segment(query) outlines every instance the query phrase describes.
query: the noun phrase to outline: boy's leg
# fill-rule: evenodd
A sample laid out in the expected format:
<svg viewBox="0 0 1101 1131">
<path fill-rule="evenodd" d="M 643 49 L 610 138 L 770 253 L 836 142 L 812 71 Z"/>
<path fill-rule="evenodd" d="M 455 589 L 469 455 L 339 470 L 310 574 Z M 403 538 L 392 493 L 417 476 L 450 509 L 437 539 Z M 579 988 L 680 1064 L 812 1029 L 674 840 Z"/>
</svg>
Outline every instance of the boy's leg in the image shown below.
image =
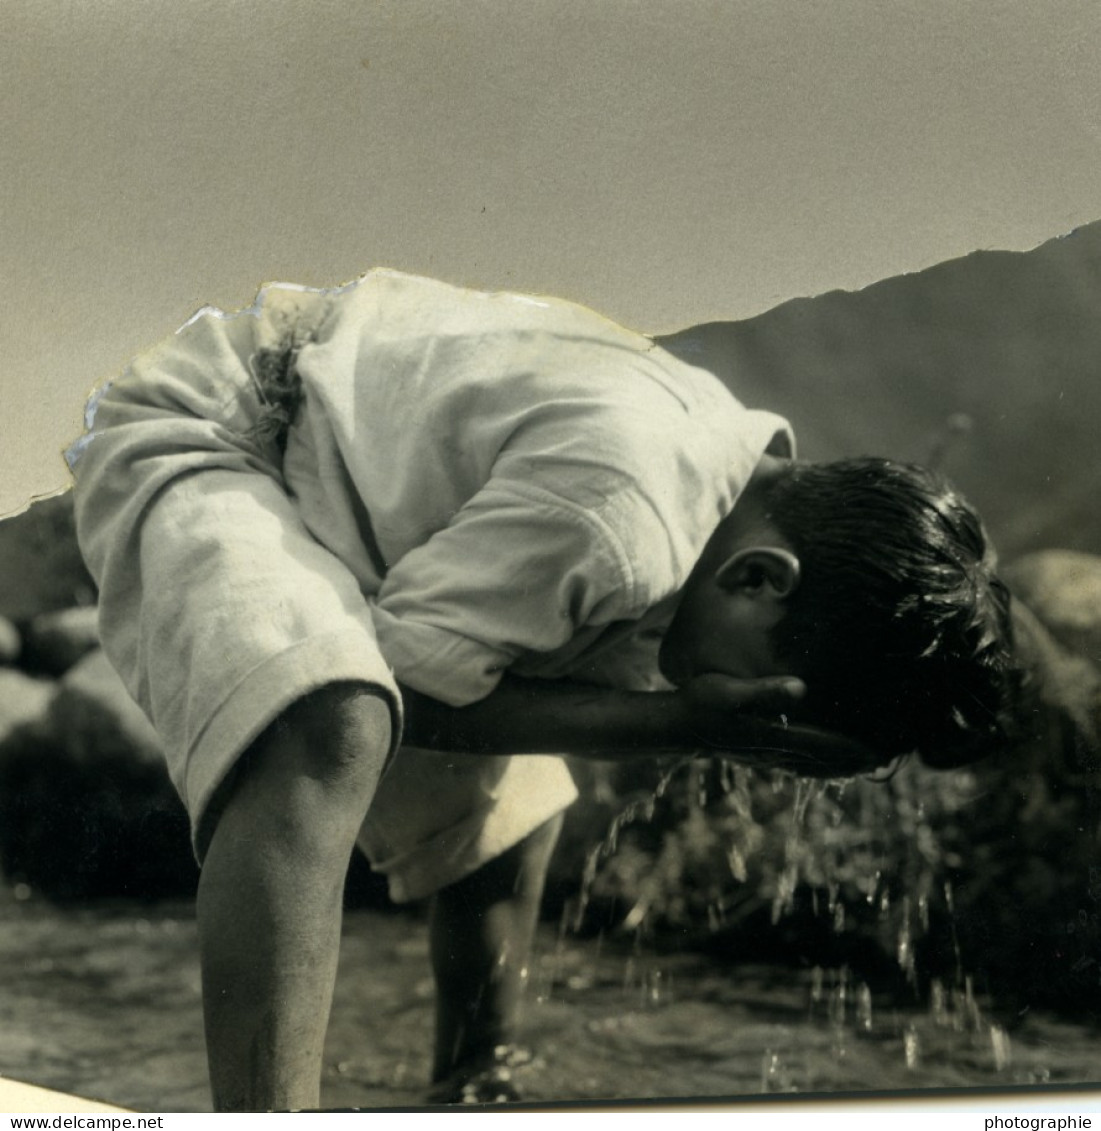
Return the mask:
<svg viewBox="0 0 1101 1131">
<path fill-rule="evenodd" d="M 440 890 L 433 900 L 430 925 L 431 958 L 437 985 L 436 1043 L 432 1075 L 434 1083 L 475 1073 L 493 1064 L 494 1049 L 512 1041 L 523 983 L 543 891 L 547 867 L 562 824 L 560 813 L 513 847 L 458 882 Z"/>
<path fill-rule="evenodd" d="M 201 874 L 198 908 L 208 1051 L 214 1101 L 217 1110 L 285 1110 L 317 1107 L 322 1050 L 337 965 L 343 883 L 355 836 L 370 803 L 390 746 L 391 715 L 388 701 L 365 684 L 333 684 L 295 703 L 243 756 L 220 808 Z"/>
</svg>

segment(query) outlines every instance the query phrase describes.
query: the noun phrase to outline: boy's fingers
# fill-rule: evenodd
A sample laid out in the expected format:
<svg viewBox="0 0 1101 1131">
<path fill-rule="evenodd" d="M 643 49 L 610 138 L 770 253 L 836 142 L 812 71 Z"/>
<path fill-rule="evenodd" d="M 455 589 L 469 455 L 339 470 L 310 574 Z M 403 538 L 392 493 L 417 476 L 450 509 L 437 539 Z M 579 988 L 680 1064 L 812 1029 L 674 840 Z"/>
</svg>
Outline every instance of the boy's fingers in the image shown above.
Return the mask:
<svg viewBox="0 0 1101 1131">
<path fill-rule="evenodd" d="M 823 778 L 842 777 L 872 771 L 882 760 L 862 744 L 837 733 L 812 726 L 790 724 L 782 718 L 806 693 L 805 683 L 795 677 L 772 677 L 743 681 L 714 672 L 695 678 L 684 688 L 698 712 L 698 734 L 704 744 L 724 756 L 748 765 L 789 770 L 799 775 Z"/>
<path fill-rule="evenodd" d="M 739 679 L 716 673 L 708 673 L 692 680 L 686 687 L 694 704 L 709 710 L 749 710 L 759 713 L 780 713 L 791 707 L 806 694 L 806 686 L 800 679 L 788 676 L 753 679 Z"/>
<path fill-rule="evenodd" d="M 783 769 L 803 777 L 822 778 L 840 778 L 869 773 L 884 764 L 885 760 L 863 745 L 836 733 L 809 726 L 782 727 L 776 724 L 755 721 L 746 727 L 739 722 L 737 729 L 747 731 L 743 734 L 731 736 L 729 747 L 719 755 L 751 766 L 772 769 Z"/>
</svg>

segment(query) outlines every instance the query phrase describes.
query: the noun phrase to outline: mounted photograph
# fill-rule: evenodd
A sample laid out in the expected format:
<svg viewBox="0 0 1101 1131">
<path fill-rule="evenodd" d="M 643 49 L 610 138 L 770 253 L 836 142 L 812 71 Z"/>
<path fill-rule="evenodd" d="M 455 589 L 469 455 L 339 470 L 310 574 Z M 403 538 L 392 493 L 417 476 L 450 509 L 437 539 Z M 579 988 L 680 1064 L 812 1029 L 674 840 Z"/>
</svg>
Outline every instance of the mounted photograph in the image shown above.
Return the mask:
<svg viewBox="0 0 1101 1131">
<path fill-rule="evenodd" d="M 312 1112 L 693 1102 L 776 1111 L 776 1102 L 1017 1094 L 1086 1099 L 1101 1083 L 1101 460 L 1101 190 L 1095 181 L 1101 84 L 1084 64 L 1101 22 L 1084 4 L 1061 0 L 1062 24 L 1021 1 L 998 12 L 853 0 L 824 9 L 631 2 L 455 5 L 276 1 L 262 23 L 242 4 L 214 11 L 114 4 L 82 12 L 16 2 L 1 70 L 21 83 L 4 126 L 20 156 L 1 230 L 11 267 L 0 559 L 0 903 L 4 910 L 0 1108 L 48 1092 L 59 1110 Z"/>
</svg>

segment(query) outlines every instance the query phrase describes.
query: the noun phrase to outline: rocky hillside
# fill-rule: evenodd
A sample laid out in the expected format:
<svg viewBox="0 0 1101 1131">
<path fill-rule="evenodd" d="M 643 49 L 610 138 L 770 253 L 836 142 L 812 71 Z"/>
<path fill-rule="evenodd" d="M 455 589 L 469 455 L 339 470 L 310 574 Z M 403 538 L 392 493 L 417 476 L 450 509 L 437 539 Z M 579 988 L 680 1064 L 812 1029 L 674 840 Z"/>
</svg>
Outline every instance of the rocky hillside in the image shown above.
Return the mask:
<svg viewBox="0 0 1101 1131">
<path fill-rule="evenodd" d="M 34 502 L 20 514 L 0 521 L 0 616 L 13 621 L 30 620 L 39 613 L 93 603 L 95 595 L 93 583 L 82 562 L 76 541 L 71 498 L 67 492 Z"/>
<path fill-rule="evenodd" d="M 1032 550 L 1056 546 L 1095 553 L 1101 550 L 1101 464 L 1096 445 L 1101 423 L 1101 225 L 1100 221 L 1025 253 L 982 251 L 852 293 L 837 292 L 788 302 L 751 320 L 708 324 L 660 339 L 673 352 L 716 371 L 744 402 L 781 411 L 792 420 L 805 458 L 871 454 L 937 463 L 978 506 L 1004 556 L 1015 557 Z"/>
</svg>

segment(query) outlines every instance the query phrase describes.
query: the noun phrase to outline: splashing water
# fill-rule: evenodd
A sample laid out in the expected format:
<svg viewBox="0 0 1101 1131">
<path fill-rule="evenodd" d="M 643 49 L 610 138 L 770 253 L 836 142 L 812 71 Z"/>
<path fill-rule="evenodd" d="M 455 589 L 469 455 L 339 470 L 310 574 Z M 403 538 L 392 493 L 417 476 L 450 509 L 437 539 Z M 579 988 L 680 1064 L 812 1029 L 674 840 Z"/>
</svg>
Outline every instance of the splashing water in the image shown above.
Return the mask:
<svg viewBox="0 0 1101 1131">
<path fill-rule="evenodd" d="M 794 915 L 821 917 L 835 936 L 873 933 L 893 958 L 913 997 L 904 1014 L 876 1006 L 871 986 L 845 967 L 814 966 L 809 974 L 809 1023 L 826 1026 L 834 1058 L 844 1059 L 856 1038 L 896 1049 L 904 1071 L 915 1074 L 944 1055 L 945 1040 L 966 1042 L 969 1056 L 1000 1073 L 1012 1067 L 1015 1058 L 1007 1031 L 987 1017 L 975 994 L 973 978 L 966 972 L 955 922 L 955 892 L 941 871 L 947 859 L 922 797 L 922 779 L 845 783 L 794 779 L 780 773 L 765 775 L 732 762 L 712 762 L 710 774 L 689 759 L 668 768 L 650 794 L 630 803 L 614 818 L 602 840 L 585 855 L 581 894 L 572 917 L 578 930 L 603 863 L 618 851 L 625 829 L 654 820 L 658 803 L 683 768 L 694 766 L 673 795 L 673 809 L 662 808 L 662 836 L 633 845 L 632 868 L 649 859 L 654 867 L 635 878 L 634 898 L 621 925 L 638 939 L 649 920 L 676 924 L 675 914 L 695 913 L 713 935 L 735 927 L 756 908 L 769 913 L 773 926 Z M 629 958 L 622 983 L 640 1007 L 666 1006 L 672 999 L 665 973 Z M 948 933 L 954 970 L 941 978 L 918 967 L 932 925 Z M 763 1053 L 760 1086 L 766 1092 L 799 1090 L 796 1079 L 775 1047 Z M 726 879 L 707 889 L 701 879 L 707 860 L 725 862 Z M 682 895 L 685 888 L 707 894 L 692 905 Z M 926 1014 L 912 1014 L 920 1001 L 927 1002 Z M 763 906 L 756 893 L 768 893 Z"/>
<path fill-rule="evenodd" d="M 997 1071 L 1003 1071 L 1012 1064 L 1012 1050 L 1008 1033 L 1001 1027 L 997 1025 L 990 1025 L 990 1035 L 995 1066 Z"/>
<path fill-rule="evenodd" d="M 798 1091 L 791 1072 L 780 1054 L 767 1048 L 762 1057 L 760 1089 L 762 1093 L 790 1093 Z"/>
<path fill-rule="evenodd" d="M 794 784 L 794 792 L 789 830 L 784 843 L 784 860 L 772 905 L 772 921 L 775 926 L 785 913 L 793 911 L 795 894 L 801 877 L 801 862 L 805 841 L 805 821 L 812 799 L 823 795 L 827 787 L 824 783 L 810 779 L 797 779 Z"/>
<path fill-rule="evenodd" d="M 691 764 L 692 759 L 681 759 L 665 771 L 649 795 L 629 803 L 613 818 L 603 839 L 588 852 L 583 869 L 579 893 L 573 918 L 573 930 L 580 931 L 601 863 L 616 852 L 623 829 L 632 824 L 652 821 L 658 803 L 679 771 L 684 767 Z M 630 911 L 623 925 L 629 929 L 637 929 L 641 924 L 649 907 L 644 900 L 640 900 Z"/>
<path fill-rule="evenodd" d="M 911 901 L 909 896 L 904 896 L 902 900 L 901 920 L 898 930 L 896 954 L 898 964 L 910 983 L 915 985 L 917 976 L 914 953 L 911 908 Z"/>
<path fill-rule="evenodd" d="M 906 1028 L 903 1037 L 903 1045 L 906 1068 L 912 1071 L 917 1070 L 921 1064 L 921 1044 L 919 1035 L 915 1026 L 911 1025 Z"/>
<path fill-rule="evenodd" d="M 870 988 L 866 982 L 861 982 L 857 994 L 856 1011 L 857 1023 L 860 1030 L 867 1033 L 872 1032 L 874 1027 L 873 1012 L 873 1002 Z"/>
</svg>

